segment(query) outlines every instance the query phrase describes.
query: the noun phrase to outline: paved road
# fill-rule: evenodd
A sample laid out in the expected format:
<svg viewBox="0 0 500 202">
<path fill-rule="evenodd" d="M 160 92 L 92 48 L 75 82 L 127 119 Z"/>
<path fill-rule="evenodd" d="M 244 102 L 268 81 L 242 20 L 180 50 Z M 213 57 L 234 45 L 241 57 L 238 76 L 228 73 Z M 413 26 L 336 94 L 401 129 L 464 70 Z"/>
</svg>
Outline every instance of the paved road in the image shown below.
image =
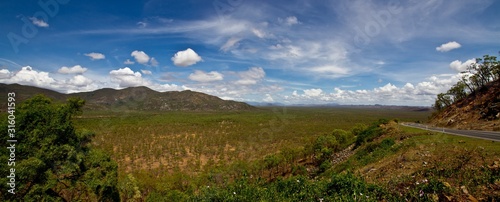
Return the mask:
<svg viewBox="0 0 500 202">
<path fill-rule="evenodd" d="M 421 129 L 432 131 L 445 133 L 455 135 L 463 136 L 482 139 L 496 141 L 500 141 L 500 132 L 487 131 L 469 130 L 463 130 L 451 129 L 439 127 L 433 127 L 421 124 L 413 123 L 402 123 L 402 125 Z"/>
</svg>

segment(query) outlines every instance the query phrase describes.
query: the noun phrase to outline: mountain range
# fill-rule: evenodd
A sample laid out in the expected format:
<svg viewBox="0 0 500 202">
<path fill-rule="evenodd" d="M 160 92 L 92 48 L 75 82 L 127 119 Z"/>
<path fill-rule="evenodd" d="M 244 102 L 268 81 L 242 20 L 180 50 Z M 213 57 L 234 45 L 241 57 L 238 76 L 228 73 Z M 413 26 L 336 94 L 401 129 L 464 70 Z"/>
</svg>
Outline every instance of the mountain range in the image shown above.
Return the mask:
<svg viewBox="0 0 500 202">
<path fill-rule="evenodd" d="M 146 87 L 131 87 L 119 90 L 106 88 L 88 92 L 65 94 L 57 92 L 52 90 L 35 87 L 16 84 L 0 84 L 0 111 L 5 111 L 7 104 L 7 93 L 12 92 L 16 92 L 16 103 L 20 103 L 24 100 L 38 94 L 43 94 L 57 102 L 62 102 L 71 97 L 79 97 L 87 101 L 84 108 L 92 110 L 137 110 L 160 111 L 227 111 L 252 110 L 256 108 L 246 103 L 221 99 L 217 97 L 198 92 L 188 90 L 180 91 L 158 92 Z"/>
</svg>

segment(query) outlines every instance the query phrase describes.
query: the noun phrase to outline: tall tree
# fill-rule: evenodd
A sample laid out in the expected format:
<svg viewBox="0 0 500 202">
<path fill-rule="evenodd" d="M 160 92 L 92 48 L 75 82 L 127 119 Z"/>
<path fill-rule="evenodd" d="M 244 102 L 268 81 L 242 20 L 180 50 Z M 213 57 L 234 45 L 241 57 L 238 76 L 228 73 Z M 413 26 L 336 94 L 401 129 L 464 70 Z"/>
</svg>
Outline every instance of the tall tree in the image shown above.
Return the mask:
<svg viewBox="0 0 500 202">
<path fill-rule="evenodd" d="M 491 82 L 499 82 L 500 76 L 500 63 L 495 56 L 485 55 L 484 54 L 483 58 L 477 58 L 476 62 L 467 67 L 467 70 L 462 72 L 462 78 L 450 89 L 445 93 L 438 94 L 434 104 L 434 108 L 439 111 L 449 106 L 455 102 L 462 99 L 466 97 L 470 94 L 474 94 L 474 93 L 483 89 Z"/>
</svg>

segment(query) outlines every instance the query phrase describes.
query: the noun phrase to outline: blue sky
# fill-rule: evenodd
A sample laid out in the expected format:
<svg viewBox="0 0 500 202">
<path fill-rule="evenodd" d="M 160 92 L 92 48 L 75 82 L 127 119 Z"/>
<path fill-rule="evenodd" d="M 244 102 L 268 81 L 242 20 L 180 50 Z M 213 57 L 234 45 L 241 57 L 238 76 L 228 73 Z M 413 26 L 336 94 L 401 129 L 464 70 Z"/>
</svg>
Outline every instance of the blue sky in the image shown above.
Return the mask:
<svg viewBox="0 0 500 202">
<path fill-rule="evenodd" d="M 100 1 L 52 0 L 28 1 L 0 1 L 0 37 L 0 82 L 25 84 L 56 90 L 64 93 L 96 90 L 102 88 L 123 88 L 135 86 L 147 86 L 158 91 L 195 90 L 228 99 L 257 102 L 279 102 L 287 104 L 312 104 L 335 103 L 345 104 L 432 105 L 436 94 L 444 92 L 462 76 L 458 73 L 477 58 L 486 54 L 497 55 L 500 50 L 500 2 L 491 0 L 423 0 L 363 1 L 359 0 L 277 1 L 224 0 L 148 1 Z"/>
</svg>

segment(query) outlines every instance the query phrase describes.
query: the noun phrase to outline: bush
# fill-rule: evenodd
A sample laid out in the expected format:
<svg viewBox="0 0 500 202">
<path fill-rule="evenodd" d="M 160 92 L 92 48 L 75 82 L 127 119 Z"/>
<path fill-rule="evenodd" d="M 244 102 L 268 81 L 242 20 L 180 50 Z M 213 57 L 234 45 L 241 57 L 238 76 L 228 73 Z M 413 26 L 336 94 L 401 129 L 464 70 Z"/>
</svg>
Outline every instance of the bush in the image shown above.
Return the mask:
<svg viewBox="0 0 500 202">
<path fill-rule="evenodd" d="M 372 126 L 363 131 L 357 136 L 355 145 L 358 147 L 362 145 L 362 144 L 366 142 L 370 142 L 374 139 L 382 135 L 383 134 L 383 130 L 377 126 Z"/>
<path fill-rule="evenodd" d="M 167 190 L 169 191 L 161 192 L 154 191 L 148 194 L 145 201 L 148 202 L 153 202 L 172 201 L 188 201 L 189 197 L 189 196 L 184 193 L 177 190 Z"/>
<path fill-rule="evenodd" d="M 22 144 L 16 145 L 16 167 L 20 168 L 16 174 L 16 178 L 23 182 L 16 187 L 17 193 L 13 195 L 4 195 L 0 192 L 0 200 L 5 201 L 10 200 L 19 201 L 23 200 L 30 201 L 57 201 L 61 200 L 74 201 L 82 200 L 101 201 L 119 201 L 119 196 L 117 186 L 117 164 L 111 160 L 110 156 L 102 151 L 91 148 L 89 144 L 94 134 L 88 131 L 77 131 L 74 127 L 72 121 L 73 116 L 80 113 L 85 102 L 77 98 L 71 98 L 64 104 L 55 104 L 47 97 L 39 95 L 25 101 L 16 110 L 16 138 L 22 140 Z M 7 121 L 2 119 L 0 123 L 0 140 L 6 143 L 7 131 Z M 7 176 L 6 164 L 0 164 L 0 176 Z M 0 150 L 0 156 L 9 156 L 7 148 Z M 8 190 L 4 181 L 0 179 L 0 189 Z"/>
<path fill-rule="evenodd" d="M 395 140 L 392 138 L 388 138 L 384 139 L 380 144 L 380 147 L 384 149 L 386 149 L 390 148 L 395 144 Z"/>
<path fill-rule="evenodd" d="M 319 172 L 323 172 L 327 170 L 332 167 L 332 162 L 331 164 L 330 160 L 326 160 L 322 162 L 319 167 Z"/>
<path fill-rule="evenodd" d="M 356 198 L 360 200 L 381 200 L 386 196 L 388 192 L 381 187 L 373 184 L 368 184 L 363 180 L 355 176 L 350 172 L 346 174 L 333 174 L 330 181 L 327 185 L 327 192 L 329 196 L 333 197 L 333 199 L 350 201 Z"/>
<path fill-rule="evenodd" d="M 347 131 L 339 129 L 335 129 L 332 133 L 332 134 L 337 140 L 339 144 L 345 146 L 347 144 L 349 144 L 349 140 L 353 137 L 352 134 Z"/>
<path fill-rule="evenodd" d="M 316 160 L 320 163 L 324 161 L 330 157 L 335 151 L 339 150 L 340 146 L 335 137 L 336 136 L 330 135 L 322 135 L 316 139 L 313 145 L 313 149 Z"/>
</svg>

